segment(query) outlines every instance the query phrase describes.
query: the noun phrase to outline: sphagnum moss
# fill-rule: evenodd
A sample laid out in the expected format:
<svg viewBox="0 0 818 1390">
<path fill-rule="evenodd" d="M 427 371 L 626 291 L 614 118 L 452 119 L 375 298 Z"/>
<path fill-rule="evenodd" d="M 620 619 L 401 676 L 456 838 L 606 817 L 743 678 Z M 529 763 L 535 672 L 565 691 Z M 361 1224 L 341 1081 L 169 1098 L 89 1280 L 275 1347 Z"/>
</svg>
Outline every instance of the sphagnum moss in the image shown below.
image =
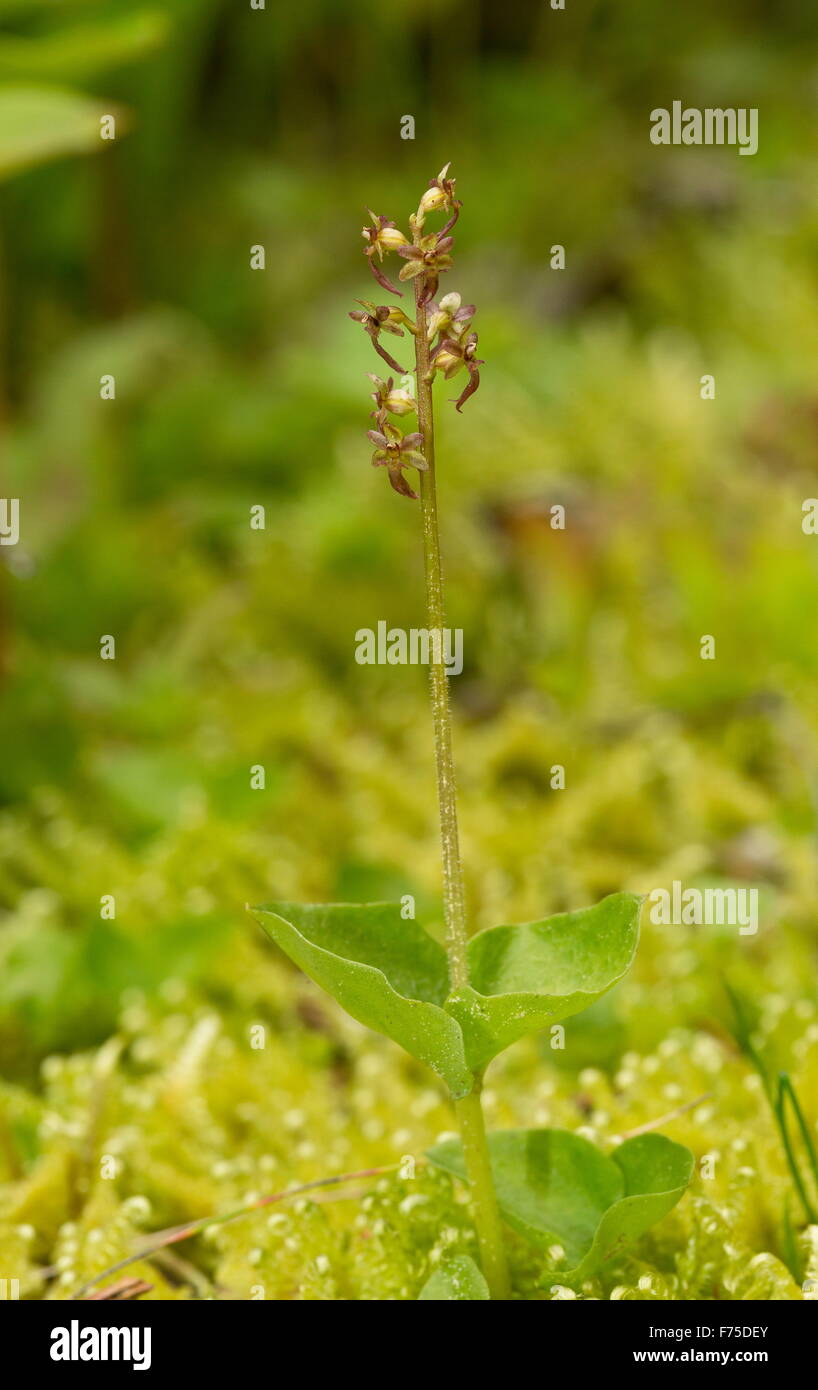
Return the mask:
<svg viewBox="0 0 818 1390">
<path fill-rule="evenodd" d="M 150 1063 L 120 1068 L 111 1079 L 101 1139 L 121 1164 L 115 1181 L 102 1179 L 98 1167 L 81 1209 L 70 1215 L 70 1175 L 87 1137 L 94 1053 L 49 1059 L 37 1099 L 1 1092 L 16 1118 L 41 1129 L 40 1158 L 17 1183 L 5 1186 L 0 1214 L 0 1261 L 21 1280 L 21 1297 L 75 1298 L 81 1285 L 140 1247 L 157 1226 L 236 1207 L 253 1194 L 393 1159 L 397 1145 L 409 1150 L 430 1143 L 446 1121 L 441 1095 L 421 1087 L 397 1049 L 374 1050 L 363 1030 L 347 1025 L 353 1082 L 340 1090 L 327 1079 L 327 1060 L 306 1028 L 254 1054 L 242 1041 L 255 1004 L 273 987 L 296 1001 L 304 987 L 274 959 L 254 959 L 244 989 L 235 982 L 223 1009 L 224 1033 L 195 1075 L 185 1110 L 166 1100 L 181 1038 L 193 1034 L 206 1001 L 195 991 L 173 1005 L 157 999 L 137 1028 L 123 1015 L 118 1030 L 130 1048 L 148 1032 L 153 1044 Z M 629 1054 L 630 1081 L 596 1072 L 537 1081 L 536 1047 L 528 1043 L 491 1102 L 492 1120 L 503 1124 L 576 1123 L 578 1086 L 591 1103 L 599 1142 L 608 1147 L 629 1123 L 663 1114 L 669 1083 L 692 1096 L 714 1087 L 716 1100 L 680 1117 L 677 1131 L 699 1154 L 720 1153 L 714 1181 L 697 1180 L 688 1198 L 634 1249 L 577 1286 L 566 1280 L 553 1253 L 543 1255 L 512 1234 L 508 1248 L 515 1293 L 524 1299 L 818 1299 L 818 1227 L 800 1235 L 804 1277 L 797 1283 L 769 1245 L 771 1230 L 791 1186 L 776 1136 L 763 1107 L 752 1104 L 745 1083 L 750 1073 L 705 1032 L 680 1035 L 674 1054 Z M 429 1274 L 453 1255 L 475 1255 L 470 1216 L 444 1173 L 420 1164 L 412 1180 L 395 1171 L 373 1182 L 352 1184 L 341 1202 L 291 1200 L 280 1207 L 254 1212 L 178 1247 L 187 1267 L 170 1282 L 155 1261 L 135 1261 L 127 1271 L 153 1284 L 147 1298 L 186 1299 L 197 1276 L 207 1297 L 280 1299 L 412 1299 Z M 644 985 L 637 1016 L 652 991 Z"/>
</svg>

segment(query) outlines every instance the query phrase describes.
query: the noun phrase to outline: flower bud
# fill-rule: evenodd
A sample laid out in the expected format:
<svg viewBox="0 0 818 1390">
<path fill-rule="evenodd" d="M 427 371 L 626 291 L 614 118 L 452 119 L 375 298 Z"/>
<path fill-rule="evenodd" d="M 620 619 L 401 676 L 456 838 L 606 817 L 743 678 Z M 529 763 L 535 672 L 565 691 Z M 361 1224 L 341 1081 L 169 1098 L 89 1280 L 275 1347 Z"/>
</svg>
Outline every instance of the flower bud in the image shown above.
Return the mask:
<svg viewBox="0 0 818 1390">
<path fill-rule="evenodd" d="M 417 333 L 416 326 L 413 320 L 398 306 L 388 306 L 388 313 L 384 322 L 387 325 L 400 325 L 408 329 L 413 334 Z M 396 331 L 392 329 L 389 331 Z"/>
<path fill-rule="evenodd" d="M 383 228 L 379 234 L 378 240 L 382 248 L 387 251 L 396 249 L 400 246 L 409 244 L 406 236 L 396 227 L 390 227 L 388 226 Z"/>
<path fill-rule="evenodd" d="M 444 208 L 448 211 L 454 210 L 454 221 L 460 206 L 454 195 L 455 180 L 448 177 L 449 164 L 447 163 L 435 179 L 431 181 L 421 198 L 416 215 L 416 226 L 422 227 L 427 213 Z"/>
<path fill-rule="evenodd" d="M 414 412 L 416 408 L 416 402 L 413 394 L 405 388 L 394 388 L 384 397 L 383 404 L 388 411 L 398 416 L 402 416 Z"/>
<path fill-rule="evenodd" d="M 434 357 L 434 366 L 442 372 L 444 376 L 451 372 L 453 367 L 459 367 L 462 363 L 462 358 L 458 355 L 453 353 L 446 348 L 442 348 Z"/>
<path fill-rule="evenodd" d="M 444 192 L 441 188 L 434 186 L 426 190 L 420 201 L 418 212 L 422 216 L 429 212 L 435 211 L 444 206 L 446 201 L 446 196 Z"/>
<path fill-rule="evenodd" d="M 371 373 L 369 375 L 376 388 L 371 397 L 377 408 L 372 413 L 383 429 L 386 417 L 385 412 L 400 416 L 414 412 L 418 409 L 413 391 L 407 386 L 396 387 L 392 377 L 385 381 L 381 378 Z"/>
</svg>

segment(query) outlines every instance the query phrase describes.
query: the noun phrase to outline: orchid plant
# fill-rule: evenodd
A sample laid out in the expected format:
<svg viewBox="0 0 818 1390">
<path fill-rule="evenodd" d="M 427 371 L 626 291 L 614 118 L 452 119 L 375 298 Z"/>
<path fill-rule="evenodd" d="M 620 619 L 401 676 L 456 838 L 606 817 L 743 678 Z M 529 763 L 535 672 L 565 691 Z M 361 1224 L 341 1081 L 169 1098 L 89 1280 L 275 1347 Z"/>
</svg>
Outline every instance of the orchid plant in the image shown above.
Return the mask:
<svg viewBox="0 0 818 1390">
<path fill-rule="evenodd" d="M 633 1136 L 607 1156 L 581 1136 L 557 1128 L 486 1132 L 481 1097 L 484 1074 L 491 1060 L 524 1035 L 553 1026 L 591 1004 L 624 977 L 637 951 L 641 899 L 631 893 L 615 893 L 594 906 L 520 925 L 498 925 L 469 935 L 460 852 L 448 676 L 443 659 L 444 595 L 436 488 L 433 387 L 437 377 L 449 380 L 465 371 L 467 379 L 454 404 L 459 412 L 480 386 L 474 306 L 453 292 L 438 296 L 440 277 L 453 267 L 454 229 L 462 207 L 447 164 L 425 190 L 404 234 L 391 219 L 372 213 L 363 233 L 365 254 L 378 287 L 397 298 L 410 280 L 414 291 L 414 320 L 400 306 L 363 301 L 349 316 L 365 330 L 379 356 L 403 381 L 373 375 L 372 466 L 385 466 L 393 490 L 420 503 L 425 564 L 427 625 L 433 638 L 430 691 L 438 792 L 446 947 L 394 903 L 304 905 L 277 903 L 254 909 L 268 934 L 289 957 L 361 1023 L 386 1035 L 434 1071 L 450 1092 L 460 1138 L 437 1143 L 428 1160 L 469 1184 L 480 1263 L 462 1255 L 436 1270 L 419 1297 L 426 1299 L 511 1298 L 506 1225 L 549 1255 L 549 1279 L 579 1280 L 603 1265 L 671 1209 L 683 1194 L 692 1171 L 690 1151 L 655 1132 Z M 414 382 L 382 343 L 382 334 L 414 340 Z M 418 429 L 405 433 L 391 419 L 416 413 Z M 403 260 L 395 283 L 383 271 L 387 255 Z M 427 218 L 438 213 L 447 218 L 438 231 L 427 231 Z M 419 495 L 405 476 L 410 469 L 419 475 Z"/>
</svg>

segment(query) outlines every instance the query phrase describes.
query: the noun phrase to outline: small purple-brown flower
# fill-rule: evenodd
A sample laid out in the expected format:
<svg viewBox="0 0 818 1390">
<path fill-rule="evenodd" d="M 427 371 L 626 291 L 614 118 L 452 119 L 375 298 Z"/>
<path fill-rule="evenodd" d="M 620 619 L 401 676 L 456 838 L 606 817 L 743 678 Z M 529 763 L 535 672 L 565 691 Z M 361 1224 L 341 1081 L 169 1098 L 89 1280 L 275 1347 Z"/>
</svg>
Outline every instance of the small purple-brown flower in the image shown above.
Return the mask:
<svg viewBox="0 0 818 1390">
<path fill-rule="evenodd" d="M 363 251 L 367 257 L 374 277 L 381 287 L 399 296 L 403 293 L 393 285 L 376 264 L 375 257 L 382 261 L 386 252 L 395 251 L 408 244 L 407 238 L 397 227 L 396 223 L 383 216 L 377 215 L 367 208 L 373 224 L 362 229 L 362 234 L 367 243 Z"/>
<path fill-rule="evenodd" d="M 427 461 L 419 449 L 422 444 L 422 435 L 417 432 L 403 435 L 399 429 L 389 423 L 383 423 L 381 430 L 368 430 L 368 438 L 376 446 L 371 461 L 373 466 L 387 466 L 390 483 L 395 491 L 404 496 L 416 500 L 418 495 L 411 488 L 402 471 L 406 466 L 411 466 L 420 471 L 425 471 L 428 467 Z"/>
<path fill-rule="evenodd" d="M 419 245 L 406 245 L 398 248 L 398 254 L 408 262 L 399 273 L 399 278 L 404 281 L 423 274 L 425 278 L 424 291 L 419 303 L 426 304 L 432 300 L 437 291 L 440 273 L 449 269 L 453 263 L 452 257 L 448 254 L 453 244 L 453 237 L 445 236 L 441 232 L 421 239 Z"/>
<path fill-rule="evenodd" d="M 399 336 L 404 337 L 404 327 L 415 333 L 416 326 L 398 306 L 376 305 L 369 301 L 356 301 L 363 306 L 361 310 L 348 311 L 348 316 L 353 320 L 360 323 L 370 338 L 376 351 L 392 370 L 402 375 L 406 374 L 405 370 L 382 346 L 379 341 L 379 334 L 383 331 Z"/>
<path fill-rule="evenodd" d="M 371 397 L 376 406 L 376 410 L 371 413 L 380 423 L 384 417 L 382 412 L 386 411 L 398 416 L 402 416 L 416 411 L 417 405 L 414 394 L 404 387 L 395 387 L 394 380 L 391 376 L 385 381 L 376 375 L 369 373 L 370 380 L 374 383 L 376 388 Z"/>
<path fill-rule="evenodd" d="M 469 381 L 458 399 L 454 402 L 457 410 L 461 413 L 463 404 L 478 389 L 480 382 L 478 366 L 483 364 L 483 359 L 476 359 L 478 334 L 472 330 L 460 342 L 450 337 L 443 338 L 431 355 L 432 369 L 441 371 L 445 379 L 451 379 L 464 365 L 469 373 Z"/>
<path fill-rule="evenodd" d="M 476 305 L 462 305 L 461 296 L 456 292 L 451 292 L 429 306 L 429 312 L 427 316 L 427 325 L 428 339 L 430 344 L 439 333 L 443 337 L 461 338 L 476 313 Z"/>
</svg>

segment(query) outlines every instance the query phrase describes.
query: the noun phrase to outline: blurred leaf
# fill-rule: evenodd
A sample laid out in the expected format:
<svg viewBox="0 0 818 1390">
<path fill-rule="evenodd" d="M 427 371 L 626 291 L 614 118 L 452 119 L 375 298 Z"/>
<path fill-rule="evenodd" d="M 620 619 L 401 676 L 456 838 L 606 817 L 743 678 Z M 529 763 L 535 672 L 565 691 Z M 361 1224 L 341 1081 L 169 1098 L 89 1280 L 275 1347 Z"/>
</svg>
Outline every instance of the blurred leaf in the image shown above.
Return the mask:
<svg viewBox="0 0 818 1390">
<path fill-rule="evenodd" d="M 0 16 L 6 17 L 24 13 L 29 18 L 34 11 L 47 11 L 52 17 L 55 11 L 59 6 L 60 14 L 92 5 L 95 0 L 0 0 Z"/>
<path fill-rule="evenodd" d="M 192 758 L 186 758 L 174 750 L 150 749 L 105 746 L 93 758 L 93 770 L 100 783 L 129 811 L 150 824 L 161 824 L 177 818 L 191 794 L 197 794 L 201 786 L 200 770 Z"/>
<path fill-rule="evenodd" d="M 100 23 L 77 25 L 36 37 L 0 36 L 0 79 L 31 80 L 83 81 L 104 71 L 141 58 L 151 53 L 165 41 L 170 28 L 167 16 L 157 10 L 146 10 Z"/>
<path fill-rule="evenodd" d="M 27 86 L 12 86 L 0 91 L 0 177 L 64 155 L 82 154 L 101 150 L 104 146 L 100 134 L 100 117 L 105 114 L 117 114 L 98 100 L 54 88 Z"/>
<path fill-rule="evenodd" d="M 668 1213 L 683 1195 L 692 1175 L 693 1157 L 689 1150 L 659 1134 L 646 1134 L 626 1141 L 608 1158 L 586 1139 L 560 1129 L 499 1131 L 487 1137 L 500 1210 L 513 1229 L 544 1251 L 556 1244 L 563 1248 L 568 1267 L 557 1274 L 581 1280 L 617 1254 Z M 466 1175 L 460 1140 L 449 1140 L 435 1146 L 427 1154 L 433 1163 L 463 1180 Z"/>
<path fill-rule="evenodd" d="M 112 922 L 92 918 L 79 930 L 35 920 L 4 922 L 0 938 L 0 1028 L 11 1029 L 16 1024 L 24 1029 L 28 1059 L 69 1045 L 81 1047 L 101 1042 L 114 1026 L 123 991 L 130 987 L 153 992 L 168 977 L 184 979 L 201 974 L 210 961 L 226 948 L 234 928 L 232 921 L 217 915 L 165 919 L 149 929 L 128 930 Z"/>
<path fill-rule="evenodd" d="M 418 1301 L 459 1301 L 490 1300 L 490 1294 L 484 1276 L 474 1261 L 467 1255 L 454 1256 L 447 1260 L 431 1275 L 418 1296 Z"/>
</svg>

